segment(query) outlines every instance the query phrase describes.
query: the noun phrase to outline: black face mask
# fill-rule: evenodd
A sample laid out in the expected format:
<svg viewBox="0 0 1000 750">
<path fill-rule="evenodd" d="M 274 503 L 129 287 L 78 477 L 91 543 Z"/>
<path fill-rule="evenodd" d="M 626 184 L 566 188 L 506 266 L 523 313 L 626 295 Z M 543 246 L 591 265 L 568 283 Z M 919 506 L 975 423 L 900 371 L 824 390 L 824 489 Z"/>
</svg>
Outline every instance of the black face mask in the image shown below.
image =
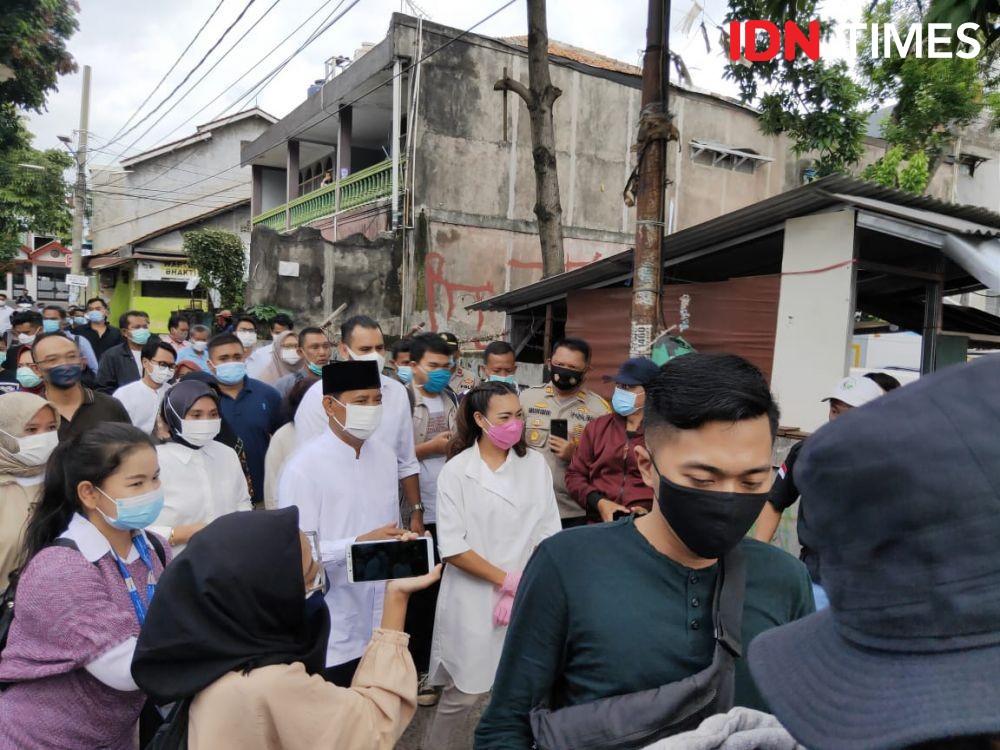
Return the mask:
<svg viewBox="0 0 1000 750">
<path fill-rule="evenodd" d="M 65 389 L 73 387 L 80 382 L 82 375 L 82 366 L 77 364 L 67 364 L 65 365 L 59 365 L 51 368 L 44 373 L 47 381 L 52 385 L 58 388 Z"/>
<path fill-rule="evenodd" d="M 657 498 L 659 509 L 678 537 L 693 552 L 704 559 L 716 559 L 723 556 L 740 542 L 760 514 L 767 497 L 767 493 L 739 493 L 702 490 L 677 485 L 664 478 L 661 473 Z"/>
<path fill-rule="evenodd" d="M 557 366 L 551 366 L 551 382 L 559 391 L 569 391 L 578 387 L 583 381 L 584 373 L 580 371 Z"/>
</svg>

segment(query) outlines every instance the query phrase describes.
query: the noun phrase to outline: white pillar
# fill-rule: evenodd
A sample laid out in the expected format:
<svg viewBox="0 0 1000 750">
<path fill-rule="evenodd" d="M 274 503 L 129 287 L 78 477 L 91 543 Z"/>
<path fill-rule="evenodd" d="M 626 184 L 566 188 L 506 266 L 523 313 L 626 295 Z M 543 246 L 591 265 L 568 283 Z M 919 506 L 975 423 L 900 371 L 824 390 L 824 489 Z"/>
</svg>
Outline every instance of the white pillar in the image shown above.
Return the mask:
<svg viewBox="0 0 1000 750">
<path fill-rule="evenodd" d="M 399 224 L 400 212 L 400 154 L 399 156 L 401 133 L 401 59 L 396 58 L 393 65 L 392 100 L 392 133 L 391 156 L 392 160 L 391 173 L 391 188 L 392 192 L 391 215 L 391 227 L 395 230 Z"/>
<path fill-rule="evenodd" d="M 781 282 L 772 373 L 772 387 L 781 409 L 781 424 L 812 432 L 828 420 L 828 406 L 821 401 L 837 380 L 845 376 L 849 370 L 849 357 L 854 325 L 855 297 L 855 267 L 853 262 L 855 251 L 855 213 L 852 209 L 791 219 L 785 222 Z M 836 265 L 829 271 L 810 272 Z"/>
<path fill-rule="evenodd" d="M 36 303 L 38 302 L 38 266 L 34 264 L 30 264 L 30 274 L 26 273 L 25 276 L 25 284 L 27 292 Z"/>
<path fill-rule="evenodd" d="M 13 273 L 9 271 L 6 274 L 6 282 L 5 291 L 8 299 L 13 301 Z"/>
</svg>

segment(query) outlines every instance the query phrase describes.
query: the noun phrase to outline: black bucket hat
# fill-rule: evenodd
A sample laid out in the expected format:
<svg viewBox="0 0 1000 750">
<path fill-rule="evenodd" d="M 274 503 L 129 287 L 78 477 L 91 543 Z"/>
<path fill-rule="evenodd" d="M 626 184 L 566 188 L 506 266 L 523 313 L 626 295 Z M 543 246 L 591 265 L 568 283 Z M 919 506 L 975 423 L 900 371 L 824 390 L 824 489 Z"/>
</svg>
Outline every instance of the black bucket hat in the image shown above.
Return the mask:
<svg viewBox="0 0 1000 750">
<path fill-rule="evenodd" d="M 800 742 L 813 750 L 873 750 L 904 747 L 937 739 L 1000 733 L 1000 358 L 992 355 L 969 365 L 954 366 L 853 410 L 817 431 L 805 444 L 796 466 L 796 481 L 809 503 L 809 516 L 831 609 L 761 634 L 750 646 L 749 661 L 754 679 L 777 717 Z"/>
</svg>

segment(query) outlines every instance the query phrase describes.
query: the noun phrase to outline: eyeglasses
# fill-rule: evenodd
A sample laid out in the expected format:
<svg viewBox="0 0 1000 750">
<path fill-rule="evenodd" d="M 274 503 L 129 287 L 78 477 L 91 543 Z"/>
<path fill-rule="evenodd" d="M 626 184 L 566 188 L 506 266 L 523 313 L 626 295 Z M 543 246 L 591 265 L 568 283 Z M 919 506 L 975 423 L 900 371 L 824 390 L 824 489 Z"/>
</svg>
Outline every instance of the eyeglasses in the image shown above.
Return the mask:
<svg viewBox="0 0 1000 750">
<path fill-rule="evenodd" d="M 82 358 L 79 353 L 74 352 L 63 355 L 51 355 L 36 362 L 38 366 L 49 368 L 65 364 L 80 364 Z"/>
</svg>

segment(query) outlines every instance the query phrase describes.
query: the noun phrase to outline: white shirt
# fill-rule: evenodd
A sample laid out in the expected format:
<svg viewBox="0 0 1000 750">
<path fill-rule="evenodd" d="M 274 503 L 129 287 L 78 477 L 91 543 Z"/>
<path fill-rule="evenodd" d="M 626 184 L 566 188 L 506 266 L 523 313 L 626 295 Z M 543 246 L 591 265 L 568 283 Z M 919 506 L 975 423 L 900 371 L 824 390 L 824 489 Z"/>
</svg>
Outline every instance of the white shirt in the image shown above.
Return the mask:
<svg viewBox="0 0 1000 750">
<path fill-rule="evenodd" d="M 420 473 L 420 467 L 415 454 L 411 408 L 406 389 L 402 384 L 383 375 L 381 379 L 383 412 L 380 424 L 373 436 L 394 450 L 397 463 L 397 476 L 399 480 Z M 329 420 L 322 405 L 323 394 L 321 378 L 305 394 L 296 413 L 295 420 L 297 445 L 301 447 L 313 438 L 329 430 Z"/>
<path fill-rule="evenodd" d="M 14 312 L 14 309 L 4 304 L 5 305 L 0 305 L 0 336 L 1 336 L 11 329 L 10 319 Z"/>
<path fill-rule="evenodd" d="M 238 456 L 232 448 L 214 440 L 199 449 L 193 449 L 175 442 L 163 443 L 156 448 L 161 472 L 160 476 L 165 499 L 163 510 L 149 529 L 168 539 L 172 527 L 195 523 L 208 523 L 223 515 L 234 512 L 252 510 L 247 482 Z M 175 553 L 180 552 L 185 545 L 175 545 Z"/>
<path fill-rule="evenodd" d="M 436 523 L 436 500 L 438 476 L 445 463 L 446 459 L 444 455 L 435 455 L 420 460 L 420 485 L 421 501 L 425 508 L 423 518 L 425 523 Z M 430 440 L 440 433 L 448 431 L 449 427 L 447 420 L 442 395 L 424 396 L 423 400 L 429 412 L 426 440 Z"/>
<path fill-rule="evenodd" d="M 395 457 L 389 448 L 375 438 L 365 441 L 358 457 L 353 449 L 327 428 L 324 433 L 305 444 L 288 460 L 281 474 L 278 491 L 278 508 L 298 506 L 300 529 L 318 533 L 320 551 L 330 586 L 325 598 L 331 615 L 331 631 L 327 651 L 327 666 L 336 666 L 360 657 L 381 620 L 385 582 L 348 583 L 346 559 L 348 547 L 357 537 L 382 526 L 399 523 L 399 506 Z"/>
<path fill-rule="evenodd" d="M 447 558 L 472 550 L 497 567 L 508 572 L 521 572 L 535 547 L 545 538 L 561 531 L 561 524 L 550 470 L 540 453 L 530 450 L 521 458 L 511 449 L 505 462 L 495 473 L 483 462 L 477 443 L 447 462 L 438 479 L 437 514 L 438 543 L 441 557 Z M 429 673 L 433 684 L 446 682 L 445 670 L 460 691 L 472 694 L 484 693 L 492 688 L 507 628 L 493 625 L 493 611 L 499 600 L 499 591 L 490 583 L 449 565 L 445 569 L 438 598 Z"/>
<path fill-rule="evenodd" d="M 133 349 L 132 350 L 130 346 L 130 351 L 136 363 L 139 372 L 141 375 L 144 371 L 141 360 L 142 358 L 141 349 Z"/>
<path fill-rule="evenodd" d="M 281 471 L 296 448 L 296 436 L 294 423 L 288 422 L 273 434 L 269 443 L 265 458 L 264 497 L 264 507 L 268 510 L 277 508 L 277 492 Z"/>
<path fill-rule="evenodd" d="M 120 387 L 114 391 L 113 397 L 123 405 L 128 413 L 133 425 L 147 433 L 151 433 L 155 425 L 157 413 L 164 395 L 169 388 L 165 385 L 155 389 L 151 388 L 141 379 Z"/>
<path fill-rule="evenodd" d="M 269 343 L 254 350 L 246 360 L 247 372 L 248 376 L 252 378 L 259 379 L 260 375 L 266 368 L 272 357 L 273 347 L 273 343 Z"/>
</svg>

